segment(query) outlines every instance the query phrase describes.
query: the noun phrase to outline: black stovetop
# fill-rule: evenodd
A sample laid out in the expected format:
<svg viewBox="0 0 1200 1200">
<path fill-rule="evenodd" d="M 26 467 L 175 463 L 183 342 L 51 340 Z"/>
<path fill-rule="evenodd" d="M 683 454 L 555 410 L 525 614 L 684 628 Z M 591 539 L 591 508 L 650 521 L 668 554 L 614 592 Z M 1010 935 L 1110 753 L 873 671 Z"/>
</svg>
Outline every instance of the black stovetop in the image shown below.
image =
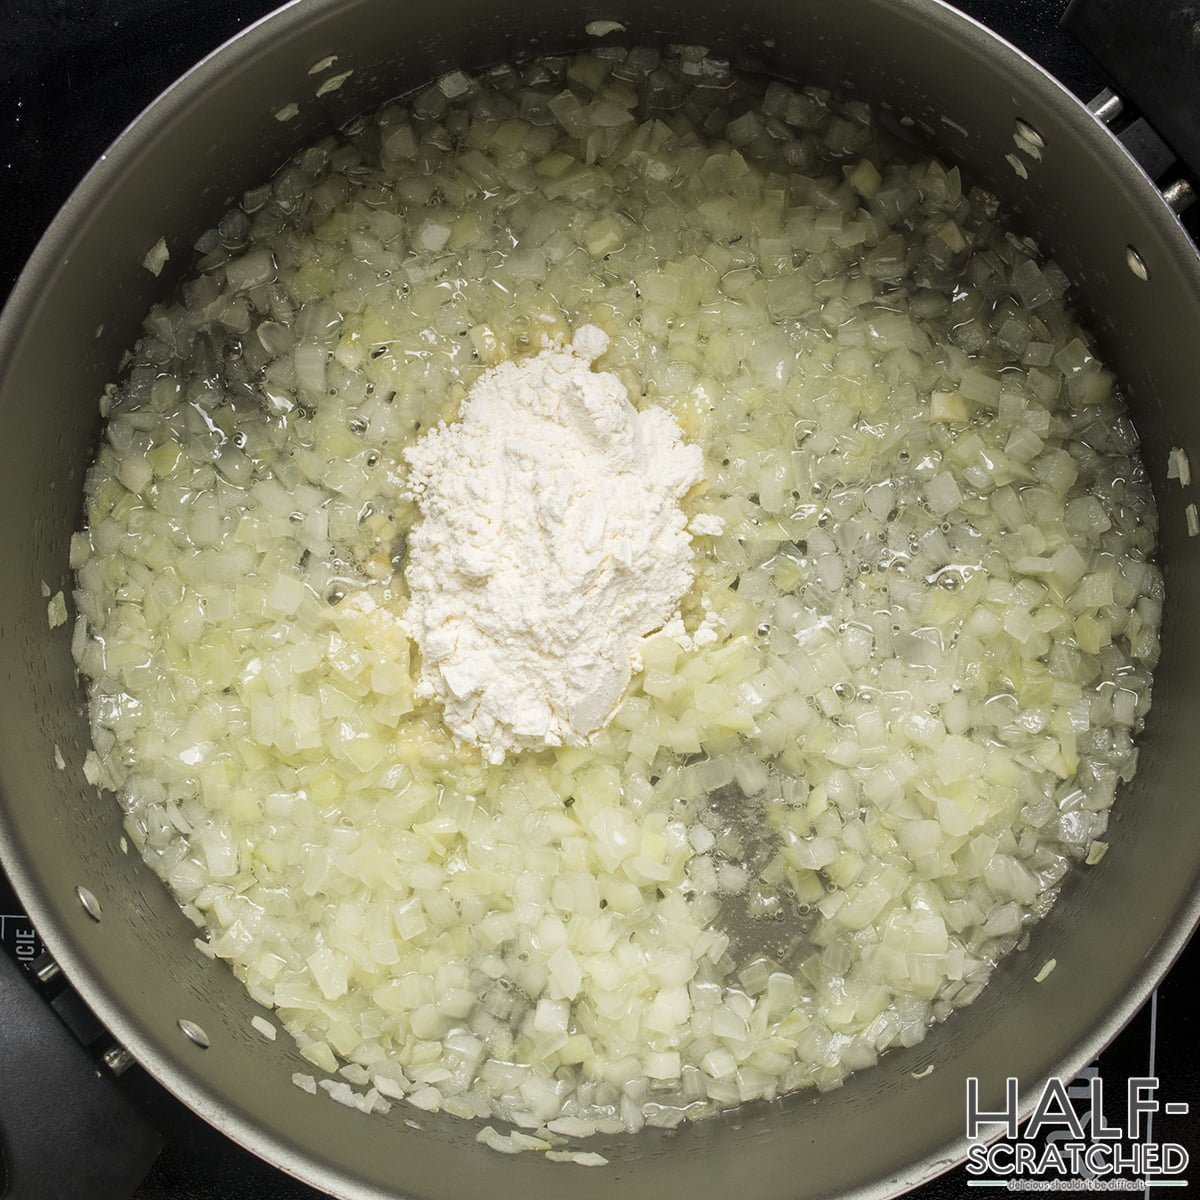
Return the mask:
<svg viewBox="0 0 1200 1200">
<path fill-rule="evenodd" d="M 25 260 L 62 201 L 119 130 L 180 73 L 242 27 L 276 6 L 275 0 L 0 0 L 0 211 L 5 229 L 0 244 L 0 301 L 5 296 Z M 164 1148 L 131 1200 L 318 1200 L 322 1195 L 261 1162 L 193 1115 L 135 1065 L 117 1081 L 121 1090 L 163 1135 Z M 1099 1060 L 1099 1071 L 1113 1089 L 1132 1076 L 1159 1076 L 1162 1096 L 1200 1115 L 1200 1017 L 1190 985 L 1200 967 L 1200 941 L 1196 941 L 1133 1021 Z M 1095 94 L 1103 84 L 1090 63 L 1056 25 L 1066 0 L 957 0 L 958 5 L 1028 52 L 1083 99 Z M 23 964 L 31 963 L 39 951 L 37 936 L 0 873 L 0 943 Z M 1200 1119 L 1163 1116 L 1155 1135 L 1183 1144 L 1194 1159 L 1200 1158 Z M 950 1200 L 968 1195 L 968 1175 L 960 1168 L 911 1193 L 922 1200 Z M 126 1200 L 109 1189 L 94 1200 Z M 0 1008 L 0 1024 L 20 1019 Z"/>
</svg>

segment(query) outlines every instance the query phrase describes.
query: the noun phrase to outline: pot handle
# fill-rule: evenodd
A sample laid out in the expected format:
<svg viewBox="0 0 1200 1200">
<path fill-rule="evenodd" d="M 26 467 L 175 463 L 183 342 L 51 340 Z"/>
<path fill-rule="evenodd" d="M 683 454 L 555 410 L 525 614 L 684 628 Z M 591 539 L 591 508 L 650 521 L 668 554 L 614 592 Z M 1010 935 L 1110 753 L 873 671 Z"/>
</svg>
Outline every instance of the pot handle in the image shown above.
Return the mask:
<svg viewBox="0 0 1200 1200">
<path fill-rule="evenodd" d="M 116 1200 L 131 1196 L 161 1149 L 161 1137 L 101 1069 L 34 986 L 31 977 L 0 946 L 0 1200 Z"/>
<path fill-rule="evenodd" d="M 1093 57 L 1112 82 L 1115 90 L 1135 106 L 1176 154 L 1195 180 L 1200 174 L 1200 0 L 1071 0 L 1060 23 Z"/>
</svg>

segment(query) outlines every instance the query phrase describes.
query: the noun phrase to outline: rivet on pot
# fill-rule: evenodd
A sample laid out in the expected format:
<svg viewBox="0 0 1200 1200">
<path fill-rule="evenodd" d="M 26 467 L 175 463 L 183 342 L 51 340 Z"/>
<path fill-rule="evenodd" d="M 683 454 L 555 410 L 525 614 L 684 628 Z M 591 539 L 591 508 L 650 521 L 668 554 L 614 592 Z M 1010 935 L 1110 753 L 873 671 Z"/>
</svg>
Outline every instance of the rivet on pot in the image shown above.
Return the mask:
<svg viewBox="0 0 1200 1200">
<path fill-rule="evenodd" d="M 210 1044 L 208 1036 L 201 1026 L 187 1019 L 181 1018 L 177 1020 L 178 1027 L 185 1036 L 196 1045 L 202 1049 L 208 1049 Z"/>
<path fill-rule="evenodd" d="M 52 982 L 61 975 L 61 968 L 49 953 L 43 953 L 32 963 L 32 970 L 39 983 L 46 985 Z"/>
<path fill-rule="evenodd" d="M 1045 140 L 1038 130 L 1019 116 L 1015 121 L 1015 128 L 1017 136 L 1038 150 L 1045 149 Z"/>
<path fill-rule="evenodd" d="M 87 915 L 97 922 L 101 921 L 102 913 L 102 907 L 96 896 L 87 888 L 80 885 L 75 888 L 76 897 Z"/>
<path fill-rule="evenodd" d="M 1087 104 L 1089 112 L 1105 125 L 1112 125 L 1124 110 L 1124 103 L 1121 97 L 1110 89 L 1105 88 Z"/>
<path fill-rule="evenodd" d="M 1196 190 L 1186 178 L 1179 178 L 1163 189 L 1162 194 L 1164 199 L 1173 212 L 1179 215 L 1186 211 L 1197 199 Z"/>
<path fill-rule="evenodd" d="M 1129 244 L 1126 248 L 1126 262 L 1131 272 L 1140 280 L 1147 281 L 1150 276 L 1149 269 L 1140 254 L 1135 247 Z"/>
<path fill-rule="evenodd" d="M 124 1074 L 135 1061 L 129 1051 L 122 1046 L 115 1044 L 103 1052 L 102 1059 L 105 1065 L 113 1074 L 118 1076 Z"/>
</svg>

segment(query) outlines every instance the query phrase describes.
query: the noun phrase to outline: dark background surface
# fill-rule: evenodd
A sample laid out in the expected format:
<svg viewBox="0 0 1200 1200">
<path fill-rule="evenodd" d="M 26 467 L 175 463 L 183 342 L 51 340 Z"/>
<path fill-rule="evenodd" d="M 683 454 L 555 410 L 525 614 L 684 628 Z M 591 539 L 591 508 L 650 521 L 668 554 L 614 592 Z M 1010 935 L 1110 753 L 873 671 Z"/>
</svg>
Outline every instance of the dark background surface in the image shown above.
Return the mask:
<svg viewBox="0 0 1200 1200">
<path fill-rule="evenodd" d="M 91 164 L 129 121 L 191 64 L 276 5 L 271 0 L 0 0 L 0 301 L 4 297 L 54 213 Z M 165 1136 L 166 1148 L 133 1196 L 138 1200 L 318 1200 L 319 1194 L 260 1162 L 190 1114 L 135 1066 L 119 1084 Z M 1192 985 L 1200 967 L 1200 944 L 1195 942 L 1158 992 L 1099 1062 L 1111 1096 L 1130 1075 L 1160 1075 L 1162 1099 L 1190 1104 L 1193 1117 L 1158 1117 L 1154 1136 L 1186 1145 L 1194 1161 L 1200 1159 L 1200 1012 Z M 1085 100 L 1101 89 L 1102 79 L 1092 64 L 1056 26 L 1066 0 L 959 0 L 959 6 L 1017 44 Z M 37 950 L 36 938 L 0 875 L 0 942 L 24 963 L 31 960 Z M 968 1196 L 967 1175 L 960 1169 L 911 1193 L 920 1200 L 948 1200 Z M 20 1025 L 19 1011 L 0 1011 L 0 1022 Z M 125 1200 L 109 1190 L 95 1200 Z M 46 1153 L 70 1152 L 59 1144 Z"/>
</svg>

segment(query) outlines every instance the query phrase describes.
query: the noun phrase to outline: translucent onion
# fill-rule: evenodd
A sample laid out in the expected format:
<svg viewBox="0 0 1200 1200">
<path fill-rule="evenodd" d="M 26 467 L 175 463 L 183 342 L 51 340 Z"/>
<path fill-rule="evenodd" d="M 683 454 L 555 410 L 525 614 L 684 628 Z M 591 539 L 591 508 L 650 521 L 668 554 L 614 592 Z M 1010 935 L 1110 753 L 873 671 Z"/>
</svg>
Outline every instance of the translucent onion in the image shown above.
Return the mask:
<svg viewBox="0 0 1200 1200">
<path fill-rule="evenodd" d="M 996 963 L 1048 907 L 1071 861 L 1098 862 L 1116 785 L 1132 775 L 1156 657 L 1164 584 L 1153 557 L 1156 518 L 1120 393 L 1067 306 L 1062 271 L 998 222 L 996 200 L 936 159 L 886 156 L 869 110 L 819 90 L 740 80 L 701 46 L 627 50 L 605 43 L 594 53 L 445 76 L 420 94 L 303 151 L 199 241 L 197 274 L 151 314 L 122 384 L 102 397 L 107 432 L 85 481 L 87 527 L 72 538 L 74 658 L 87 681 L 93 740 L 83 773 L 120 797 L 129 838 L 206 932 L 201 952 L 224 960 L 327 1078 L 296 1074 L 297 1086 L 371 1113 L 393 1102 L 508 1124 L 477 1135 L 493 1148 L 595 1164 L 562 1140 L 663 1126 L 811 1085 L 826 1091 L 977 997 Z M 604 360 L 639 402 L 664 405 L 708 460 L 702 508 L 723 517 L 723 533 L 694 522 L 697 582 L 676 623 L 643 642 L 639 672 L 612 724 L 589 746 L 485 765 L 414 692 L 401 567 L 415 510 L 405 496 L 402 448 L 457 407 L 481 366 L 533 352 L 590 321 L 613 338 Z M 67 622 L 66 597 L 46 590 L 52 627 Z M 1188 483 L 1187 455 L 1172 451 L 1171 476 Z"/>
</svg>

